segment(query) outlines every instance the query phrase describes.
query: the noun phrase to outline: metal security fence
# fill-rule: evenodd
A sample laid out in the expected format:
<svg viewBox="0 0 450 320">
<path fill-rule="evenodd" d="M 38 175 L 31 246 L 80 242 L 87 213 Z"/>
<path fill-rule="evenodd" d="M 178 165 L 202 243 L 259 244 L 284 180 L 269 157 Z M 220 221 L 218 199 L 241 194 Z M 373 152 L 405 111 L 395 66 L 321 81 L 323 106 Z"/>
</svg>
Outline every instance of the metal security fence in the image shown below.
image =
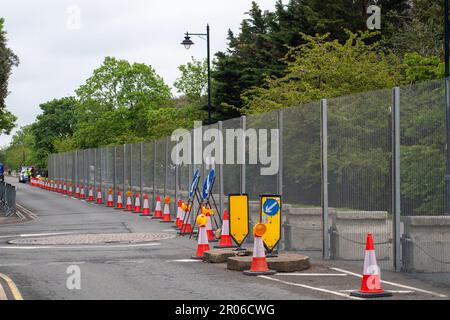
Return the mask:
<svg viewBox="0 0 450 320">
<path fill-rule="evenodd" d="M 284 250 L 319 251 L 325 259 L 331 259 L 361 262 L 364 258 L 365 240 L 368 232 L 373 234 L 376 246 L 377 257 L 382 268 L 407 271 L 450 272 L 450 216 L 444 212 L 444 182 L 446 159 L 445 110 L 448 81 L 437 80 L 428 83 L 363 93 L 294 106 L 278 111 L 236 118 L 191 130 L 188 135 L 191 141 L 187 162 L 176 165 L 171 154 L 179 155 L 178 144 L 169 137 L 151 141 L 49 155 L 50 179 L 86 188 L 100 188 L 105 202 L 109 187 L 113 189 L 115 202 L 118 191 L 125 192 L 130 191 L 148 194 L 154 209 L 156 195 L 172 197 L 172 213 L 178 199 L 186 199 L 194 171 L 200 169 L 201 185 L 209 169 L 213 166 L 218 174 L 212 191 L 221 211 L 227 207 L 227 195 L 231 193 L 247 193 L 249 197 L 252 224 L 259 218 L 259 194 L 281 194 L 283 201 L 283 228 L 281 245 Z M 203 160 L 207 150 L 215 161 L 211 166 Z M 239 135 L 239 128 L 245 134 Z"/>
<path fill-rule="evenodd" d="M 16 212 L 16 188 L 10 184 L 4 182 L 0 182 L 0 212 L 6 216 L 8 217 L 15 214 Z"/>
</svg>

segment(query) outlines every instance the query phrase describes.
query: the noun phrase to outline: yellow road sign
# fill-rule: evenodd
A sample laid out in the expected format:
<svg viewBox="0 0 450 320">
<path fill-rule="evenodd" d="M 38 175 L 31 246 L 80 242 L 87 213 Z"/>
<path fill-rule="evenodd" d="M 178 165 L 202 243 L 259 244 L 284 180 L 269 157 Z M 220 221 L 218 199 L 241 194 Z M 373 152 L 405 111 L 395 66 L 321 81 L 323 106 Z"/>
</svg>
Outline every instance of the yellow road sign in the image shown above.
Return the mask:
<svg viewBox="0 0 450 320">
<path fill-rule="evenodd" d="M 277 245 L 280 240 L 281 236 L 281 197 L 278 195 L 260 195 L 260 206 L 261 210 L 260 215 L 260 221 L 266 225 L 267 229 L 265 233 L 262 238 L 265 246 L 267 250 L 272 251 Z"/>
<path fill-rule="evenodd" d="M 229 214 L 230 234 L 233 239 L 239 247 L 243 243 L 248 235 L 249 231 L 249 217 L 248 194 L 229 194 Z"/>
</svg>

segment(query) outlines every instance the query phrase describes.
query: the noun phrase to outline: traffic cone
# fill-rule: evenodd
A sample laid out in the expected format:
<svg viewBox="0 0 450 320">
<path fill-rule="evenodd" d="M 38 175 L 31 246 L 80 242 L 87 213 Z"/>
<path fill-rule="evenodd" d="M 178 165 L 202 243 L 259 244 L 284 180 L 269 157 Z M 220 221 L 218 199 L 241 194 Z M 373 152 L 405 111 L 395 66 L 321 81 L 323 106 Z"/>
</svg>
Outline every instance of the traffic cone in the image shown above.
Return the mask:
<svg viewBox="0 0 450 320">
<path fill-rule="evenodd" d="M 182 202 L 182 206 L 183 216 L 181 229 L 179 233 L 180 235 L 191 234 L 193 231 L 187 214 L 190 210 L 190 208 L 187 204 L 183 203 Z"/>
<path fill-rule="evenodd" d="M 109 188 L 108 193 L 107 203 L 107 207 L 114 207 L 114 203 L 112 193 L 113 195 L 113 191 L 112 188 Z"/>
<path fill-rule="evenodd" d="M 272 275 L 276 273 L 276 271 L 268 269 L 263 242 L 262 237 L 265 233 L 267 229 L 265 225 L 261 223 L 257 223 L 254 228 L 253 233 L 254 231 L 254 243 L 252 261 L 250 270 L 247 270 L 243 272 L 246 275 L 256 276 L 259 275 Z"/>
<path fill-rule="evenodd" d="M 207 220 L 206 228 L 209 242 L 217 242 L 217 239 L 215 239 L 214 234 L 212 228 L 211 220 L 211 216 L 213 213 L 212 209 L 210 208 L 202 207 L 202 211 L 204 210 Z"/>
<path fill-rule="evenodd" d="M 384 291 L 381 286 L 380 269 L 377 264 L 372 234 L 367 234 L 366 246 L 363 275 L 361 289 L 350 293 L 351 296 L 366 298 L 387 297 L 392 296 L 392 293 Z"/>
<path fill-rule="evenodd" d="M 118 191 L 117 196 L 116 208 L 114 209 L 123 209 L 123 204 L 122 195 L 120 191 Z"/>
<path fill-rule="evenodd" d="M 80 186 L 80 199 L 85 199 L 85 195 L 84 186 Z"/>
<path fill-rule="evenodd" d="M 68 195 L 71 196 L 73 195 L 73 191 L 72 188 L 73 184 L 71 183 L 69 183 L 69 186 Z"/>
<path fill-rule="evenodd" d="M 223 218 L 221 234 L 219 245 L 215 246 L 215 248 L 230 248 L 237 247 L 233 245 L 231 237 L 229 233 L 229 218 L 228 211 L 226 208 L 224 211 Z"/>
<path fill-rule="evenodd" d="M 66 182 L 64 182 L 63 187 L 63 194 L 66 195 L 67 193 L 67 187 Z"/>
<path fill-rule="evenodd" d="M 78 183 L 76 186 L 75 197 L 78 198 L 80 197 L 80 189 Z"/>
<path fill-rule="evenodd" d="M 133 192 L 129 191 L 125 194 L 127 195 L 127 199 L 126 204 L 125 211 L 131 211 L 133 210 L 132 205 L 132 198 L 131 200 L 132 193 Z"/>
<path fill-rule="evenodd" d="M 163 220 L 159 222 L 164 223 L 172 223 L 173 221 L 172 219 L 171 221 L 170 206 L 169 208 L 171 199 L 169 196 L 166 196 L 164 200 L 165 204 L 164 207 L 163 216 Z"/>
<path fill-rule="evenodd" d="M 147 194 L 144 195 L 143 210 L 141 216 L 150 216 L 151 214 L 150 215 L 149 203 L 149 199 Z"/>
<path fill-rule="evenodd" d="M 87 201 L 89 202 L 93 202 L 94 200 L 93 189 L 92 184 L 89 188 L 88 197 Z"/>
<path fill-rule="evenodd" d="M 135 198 L 134 213 L 140 213 L 141 211 L 140 198 L 140 194 L 138 193 L 136 193 Z"/>
<path fill-rule="evenodd" d="M 101 188 L 99 187 L 97 190 L 97 195 L 96 202 L 97 204 L 101 204 L 103 203 L 102 198 Z"/>
<path fill-rule="evenodd" d="M 196 255 L 191 258 L 194 259 L 203 259 L 204 255 L 204 252 L 210 250 L 207 233 L 206 230 L 206 226 L 207 220 L 205 214 L 201 214 L 197 217 L 196 221 L 198 225 L 198 244 L 196 252 Z"/>
<path fill-rule="evenodd" d="M 162 219 L 163 217 L 161 209 L 161 200 L 159 195 L 157 195 L 156 198 L 156 204 L 154 214 L 152 218 L 153 219 Z"/>
<path fill-rule="evenodd" d="M 181 198 L 179 201 L 178 199 L 177 209 L 177 213 L 176 217 L 175 226 L 176 229 L 180 229 L 182 225 L 181 215 L 182 215 L 181 205 L 182 203 Z"/>
</svg>

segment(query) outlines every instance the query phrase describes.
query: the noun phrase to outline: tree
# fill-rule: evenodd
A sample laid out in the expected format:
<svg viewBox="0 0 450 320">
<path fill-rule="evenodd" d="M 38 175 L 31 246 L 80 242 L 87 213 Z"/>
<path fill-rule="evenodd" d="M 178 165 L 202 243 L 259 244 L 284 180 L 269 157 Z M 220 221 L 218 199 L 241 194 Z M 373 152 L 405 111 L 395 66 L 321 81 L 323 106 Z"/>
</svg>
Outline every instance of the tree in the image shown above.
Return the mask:
<svg viewBox="0 0 450 320">
<path fill-rule="evenodd" d="M 8 81 L 10 76 L 12 72 L 12 67 L 18 66 L 19 62 L 18 57 L 14 54 L 12 50 L 7 47 L 7 43 L 6 32 L 4 29 L 4 19 L 0 17 L 0 134 L 9 134 L 14 127 L 17 119 L 13 114 L 6 109 L 5 101 L 8 94 Z"/>
<path fill-rule="evenodd" d="M 139 63 L 131 64 L 124 60 L 120 60 L 110 57 L 106 57 L 102 65 L 94 71 L 92 76 L 76 92 L 79 102 L 75 112 L 76 124 L 74 135 L 75 145 L 80 148 L 86 148 L 138 140 L 148 136 L 149 126 L 148 111 L 170 106 L 171 93 L 169 88 L 151 66 Z"/>
<path fill-rule="evenodd" d="M 65 97 L 67 98 L 57 99 L 41 104 L 40 107 L 43 112 L 38 117 L 31 127 L 31 133 L 35 136 L 34 150 L 36 154 L 37 161 L 37 165 L 44 167 L 46 166 L 47 158 L 48 154 L 59 151 L 55 144 L 60 141 L 70 138 L 73 134 L 76 123 L 75 116 L 75 111 L 78 101 L 73 97 Z"/>
<path fill-rule="evenodd" d="M 200 103 L 205 102 L 204 98 L 207 92 L 208 80 L 208 67 L 206 59 L 200 60 L 196 60 L 193 56 L 191 61 L 184 65 L 180 65 L 178 69 L 181 73 L 181 75 L 174 83 L 175 88 L 177 88 L 179 92 L 184 94 L 187 98 L 189 103 Z"/>
<path fill-rule="evenodd" d="M 20 128 L 13 136 L 10 145 L 4 150 L 5 164 L 8 167 L 13 169 L 18 168 L 22 165 L 23 166 L 27 166 L 36 165 L 35 162 L 36 160 L 34 150 L 34 137 L 31 131 L 31 126 L 30 125 Z"/>
</svg>

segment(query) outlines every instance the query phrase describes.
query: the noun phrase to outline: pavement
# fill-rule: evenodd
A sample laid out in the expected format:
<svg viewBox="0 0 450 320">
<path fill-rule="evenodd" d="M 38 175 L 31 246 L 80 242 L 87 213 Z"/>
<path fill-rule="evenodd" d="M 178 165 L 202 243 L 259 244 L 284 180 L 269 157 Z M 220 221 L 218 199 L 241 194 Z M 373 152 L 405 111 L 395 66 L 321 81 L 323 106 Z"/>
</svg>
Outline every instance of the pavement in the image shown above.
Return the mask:
<svg viewBox="0 0 450 320">
<path fill-rule="evenodd" d="M 224 300 L 336 300 L 356 299 L 348 294 L 360 287 L 362 266 L 335 261 L 324 261 L 317 257 L 311 258 L 312 268 L 301 272 L 255 277 L 245 276 L 241 272 L 226 270 L 226 264 L 210 264 L 189 258 L 195 253 L 196 242 L 185 237 L 178 237 L 171 226 L 136 214 L 89 203 L 27 185 L 16 183 L 16 179 L 7 179 L 17 187 L 17 202 L 30 217 L 29 221 L 0 224 L 0 300 L 96 299 L 205 300 L 211 299 Z M 450 285 L 431 282 L 425 277 L 419 278 L 404 273 L 382 272 L 383 288 L 392 291 L 394 297 L 382 299 L 450 299 Z"/>
</svg>

